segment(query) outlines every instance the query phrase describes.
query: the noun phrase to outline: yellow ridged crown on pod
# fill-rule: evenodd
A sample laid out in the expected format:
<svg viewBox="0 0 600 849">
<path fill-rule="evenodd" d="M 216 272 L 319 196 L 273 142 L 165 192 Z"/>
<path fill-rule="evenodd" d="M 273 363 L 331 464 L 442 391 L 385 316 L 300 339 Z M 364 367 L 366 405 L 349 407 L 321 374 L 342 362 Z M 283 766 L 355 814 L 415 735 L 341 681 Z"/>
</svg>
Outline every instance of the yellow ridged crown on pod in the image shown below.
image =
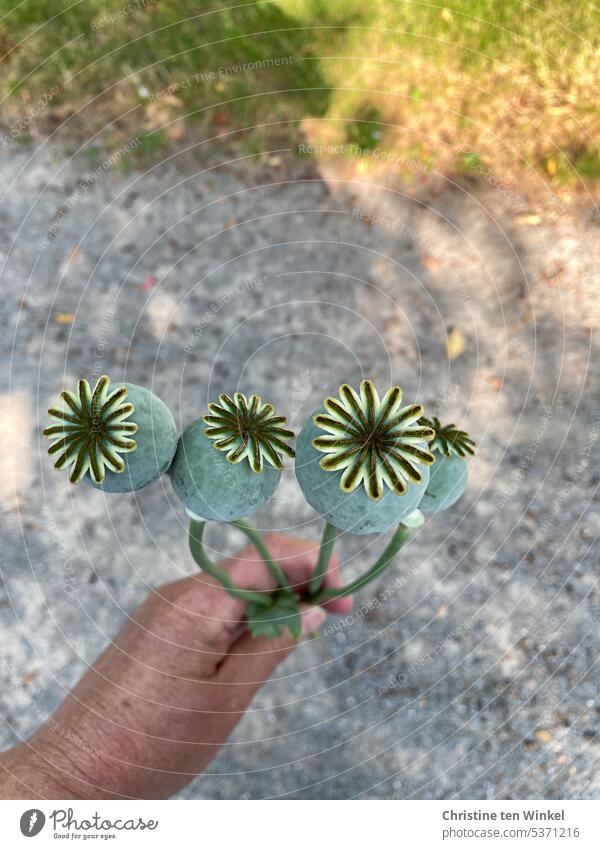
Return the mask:
<svg viewBox="0 0 600 849">
<path fill-rule="evenodd" d="M 202 420 L 209 426 L 204 432 L 212 441 L 215 449 L 226 452 L 227 458 L 233 465 L 247 459 L 253 471 L 258 473 L 262 471 L 265 462 L 279 470 L 283 470 L 282 453 L 294 457 L 294 450 L 285 441 L 294 437 L 294 432 L 282 426 L 287 422 L 284 416 L 276 416 L 272 404 L 264 403 L 258 395 L 254 394 L 247 399 L 243 393 L 237 391 L 232 398 L 224 394 L 219 397 L 219 404 L 213 403 L 209 404 L 209 412 Z"/>
<path fill-rule="evenodd" d="M 390 388 L 381 399 L 372 381 L 362 380 L 359 393 L 347 384 L 340 386 L 339 397 L 325 398 L 324 405 L 326 412 L 314 416 L 314 424 L 327 433 L 315 438 L 312 443 L 315 448 L 326 455 L 320 462 L 321 469 L 332 472 L 342 470 L 340 487 L 343 492 L 352 492 L 362 484 L 370 499 L 378 501 L 382 497 L 386 486 L 401 496 L 406 494 L 409 483 L 419 484 L 423 478 L 419 467 L 431 465 L 436 458 L 423 447 L 423 443 L 435 438 L 435 432 L 431 427 L 420 424 L 419 420 L 423 415 L 423 407 L 417 404 L 402 405 L 402 390 L 397 386 Z"/>
<path fill-rule="evenodd" d="M 126 387 L 120 386 L 111 392 L 109 388 L 109 377 L 101 376 L 92 391 L 89 382 L 84 379 L 79 380 L 77 392 L 65 391 L 61 393 L 64 408 L 52 408 L 47 412 L 56 422 L 42 432 L 53 441 L 48 450 L 51 456 L 58 456 L 54 466 L 58 469 L 69 468 L 71 483 L 78 483 L 88 471 L 93 481 L 99 484 L 104 481 L 107 469 L 121 474 L 126 466 L 120 455 L 136 450 L 137 444 L 131 437 L 138 431 L 138 424 L 128 419 L 134 412 L 134 405 L 126 401 L 128 392 Z"/>
</svg>

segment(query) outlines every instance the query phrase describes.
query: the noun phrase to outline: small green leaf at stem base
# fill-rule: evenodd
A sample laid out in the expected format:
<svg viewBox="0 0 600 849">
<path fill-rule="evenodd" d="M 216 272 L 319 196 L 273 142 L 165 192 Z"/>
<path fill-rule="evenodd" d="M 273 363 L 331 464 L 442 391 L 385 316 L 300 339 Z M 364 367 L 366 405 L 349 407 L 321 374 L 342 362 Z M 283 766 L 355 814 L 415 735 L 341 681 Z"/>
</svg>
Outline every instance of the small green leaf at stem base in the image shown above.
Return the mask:
<svg viewBox="0 0 600 849">
<path fill-rule="evenodd" d="M 267 607 L 253 602 L 248 604 L 246 613 L 248 629 L 253 637 L 260 637 L 275 638 L 283 634 L 286 627 L 293 639 L 299 639 L 302 629 L 302 622 L 299 604 L 299 596 L 293 593 L 285 591 L 273 593 L 271 604 Z"/>
</svg>

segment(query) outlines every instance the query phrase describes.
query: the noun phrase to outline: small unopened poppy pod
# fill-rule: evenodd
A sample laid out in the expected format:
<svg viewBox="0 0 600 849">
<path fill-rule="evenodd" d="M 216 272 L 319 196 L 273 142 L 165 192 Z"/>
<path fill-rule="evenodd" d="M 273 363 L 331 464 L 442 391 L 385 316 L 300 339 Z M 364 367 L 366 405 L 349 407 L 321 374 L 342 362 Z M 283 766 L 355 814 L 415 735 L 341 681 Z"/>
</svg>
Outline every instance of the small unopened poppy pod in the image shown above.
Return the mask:
<svg viewBox="0 0 600 849">
<path fill-rule="evenodd" d="M 421 424 L 432 428 L 436 436 L 430 444 L 430 449 L 436 458 L 424 496 L 419 506 L 420 510 L 429 513 L 436 513 L 447 509 L 457 502 L 465 491 L 468 477 L 466 458 L 473 455 L 475 450 L 475 443 L 465 431 L 460 430 L 453 424 L 442 426 L 438 418 L 434 417 L 430 420 L 426 418 L 420 419 Z"/>
</svg>

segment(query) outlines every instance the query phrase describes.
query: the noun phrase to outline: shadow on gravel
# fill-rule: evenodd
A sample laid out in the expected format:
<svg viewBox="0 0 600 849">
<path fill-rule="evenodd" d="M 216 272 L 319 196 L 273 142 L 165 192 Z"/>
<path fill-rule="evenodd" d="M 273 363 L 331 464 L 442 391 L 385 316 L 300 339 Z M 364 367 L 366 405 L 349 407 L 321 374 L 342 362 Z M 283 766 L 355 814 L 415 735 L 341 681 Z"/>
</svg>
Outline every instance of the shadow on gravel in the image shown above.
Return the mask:
<svg viewBox="0 0 600 849">
<path fill-rule="evenodd" d="M 2 237 L 11 244 L 32 203 L 29 222 L 6 257 L 7 327 L 2 343 L 8 422 L 26 417 L 20 451 L 33 460 L 8 470 L 19 486 L 3 504 L 4 587 L 0 595 L 0 635 L 9 686 L 1 689 L 2 739 L 7 744 L 34 729 L 151 587 L 192 571 L 184 540 L 185 518 L 165 479 L 131 497 L 116 499 L 68 483 L 51 469 L 38 434 L 45 410 L 64 383 L 103 372 L 154 387 L 184 427 L 221 391 L 255 390 L 289 415 L 296 428 L 339 382 L 369 375 L 381 386 L 395 381 L 437 415 L 465 424 L 479 443 L 467 496 L 445 516 L 429 519 L 394 569 L 357 601 L 357 613 L 347 622 L 329 622 L 322 637 L 295 654 L 262 693 L 221 758 L 183 794 L 208 798 L 284 796 L 296 797 L 539 798 L 594 797 L 598 792 L 598 593 L 594 547 L 600 529 L 596 459 L 600 418 L 594 390 L 599 354 L 585 327 L 595 320 L 574 281 L 595 267 L 593 231 L 580 232 L 562 279 L 547 278 L 548 259 L 572 235 L 570 220 L 558 218 L 527 229 L 490 187 L 427 186 L 413 195 L 391 177 L 366 184 L 290 158 L 275 165 L 185 165 L 176 160 L 159 171 L 104 178 L 83 194 L 41 255 L 37 244 L 86 166 L 77 160 L 59 172 L 51 155 L 42 151 L 38 169 L 24 169 L 13 190 Z M 257 524 L 317 538 L 321 525 L 301 498 L 289 469 L 273 501 L 258 514 Z M 384 542 L 350 536 L 339 545 L 348 576 L 363 568 Z M 215 531 L 214 549 L 231 551 L 239 541 L 226 531 Z M 11 180 L 26 155 L 5 165 Z M 4 441 L 12 450 L 15 435 L 8 426 Z"/>
</svg>

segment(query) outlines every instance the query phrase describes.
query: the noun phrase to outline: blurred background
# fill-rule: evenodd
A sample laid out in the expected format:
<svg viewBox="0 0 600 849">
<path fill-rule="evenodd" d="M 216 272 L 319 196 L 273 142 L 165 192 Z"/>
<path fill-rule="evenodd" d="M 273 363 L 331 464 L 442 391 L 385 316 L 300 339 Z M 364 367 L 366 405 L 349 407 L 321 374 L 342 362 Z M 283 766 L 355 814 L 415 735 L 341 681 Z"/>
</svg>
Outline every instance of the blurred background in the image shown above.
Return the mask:
<svg viewBox="0 0 600 849">
<path fill-rule="evenodd" d="M 303 644 L 264 689 L 218 760 L 180 796 L 188 798 L 598 798 L 600 758 L 598 517 L 598 248 L 600 18 L 593 4 L 470 0 L 455 4 L 290 0 L 233 5 L 158 0 L 55 2 L 0 2 L 0 249 L 1 287 L 0 495 L 2 538 L 0 607 L 0 744 L 11 746 L 42 723 L 151 588 L 194 571 L 186 540 L 186 517 L 166 478 L 132 496 L 107 496 L 54 473 L 40 434 L 49 404 L 79 377 L 123 379 L 149 386 L 170 406 L 181 429 L 199 416 L 219 391 L 256 391 L 288 416 L 295 430 L 340 382 L 372 377 L 383 390 L 394 381 L 432 413 L 465 427 L 479 443 L 465 498 L 416 532 L 395 567 L 359 594 L 353 616 L 326 624 L 320 637 Z M 318 539 L 322 523 L 303 500 L 289 467 L 272 501 L 257 514 L 257 525 Z M 346 536 L 339 545 L 348 578 L 360 572 L 382 549 L 386 540 Z M 234 551 L 243 541 L 228 528 L 213 526 L 208 537 L 215 557 Z"/>
</svg>

